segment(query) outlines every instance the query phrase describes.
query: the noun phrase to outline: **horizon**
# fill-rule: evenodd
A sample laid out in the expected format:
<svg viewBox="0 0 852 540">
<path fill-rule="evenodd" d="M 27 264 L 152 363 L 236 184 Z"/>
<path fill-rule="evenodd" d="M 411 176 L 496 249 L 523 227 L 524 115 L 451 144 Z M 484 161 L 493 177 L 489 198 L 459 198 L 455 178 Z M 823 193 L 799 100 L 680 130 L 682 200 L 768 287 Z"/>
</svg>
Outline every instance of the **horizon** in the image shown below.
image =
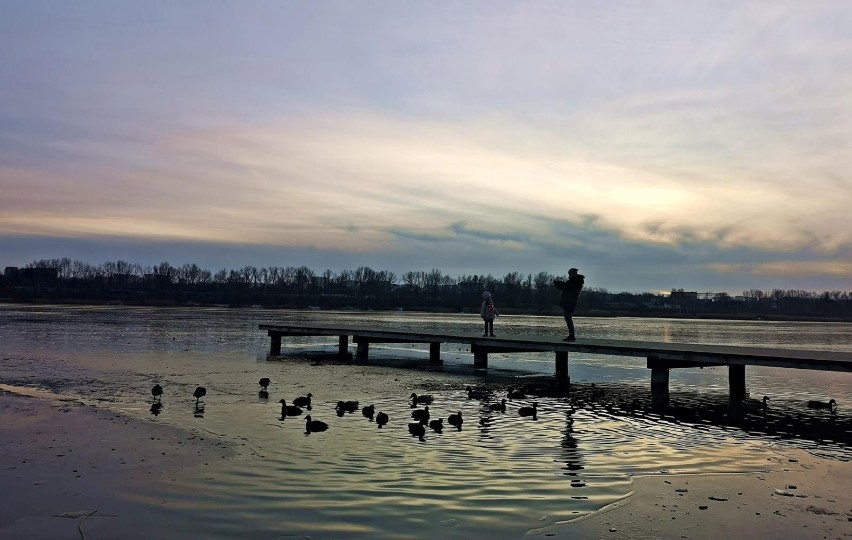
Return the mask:
<svg viewBox="0 0 852 540">
<path fill-rule="evenodd" d="M 704 290 L 695 288 L 673 287 L 661 290 L 643 290 L 609 289 L 585 284 L 583 290 L 592 290 L 603 291 L 610 294 L 623 294 L 668 296 L 675 292 L 696 293 L 700 295 L 709 295 L 726 294 L 733 298 L 746 296 L 757 290 L 769 297 L 775 289 L 783 292 L 802 291 L 812 294 L 819 294 L 833 292 L 852 294 L 852 291 L 838 290 L 814 290 L 767 288 L 758 287 L 741 291 L 719 290 Z M 224 272 L 229 274 L 233 272 L 239 273 L 249 266 L 259 271 L 268 270 L 273 267 L 256 267 L 252 265 L 242 265 L 231 268 L 225 267 L 213 269 L 192 263 L 186 263 L 182 265 L 172 265 L 167 261 L 162 261 L 156 265 L 144 265 L 129 261 L 120 260 L 94 264 L 78 259 L 67 258 L 69 263 L 82 263 L 104 271 L 104 266 L 112 264 L 126 264 L 135 272 L 116 272 L 117 275 L 136 275 L 143 277 L 156 274 L 157 265 L 168 264 L 177 272 L 175 279 L 179 279 L 181 270 L 185 267 L 195 265 L 202 272 L 209 272 L 211 281 L 215 282 L 217 273 Z M 402 272 L 368 266 L 363 266 L 377 273 L 388 272 L 393 274 L 392 284 L 400 285 L 404 284 L 404 276 L 409 272 L 426 274 L 436 271 L 458 283 L 464 280 L 476 277 L 481 280 L 491 278 L 493 282 L 500 283 L 512 273 L 518 274 L 523 282 L 534 279 L 540 272 L 525 273 L 514 271 L 502 275 L 475 272 L 462 274 L 452 274 L 444 272 L 439 268 L 432 268 L 428 270 L 418 270 L 410 269 Z M 315 278 L 322 278 L 326 271 L 338 276 L 345 272 L 355 272 L 363 267 L 334 269 L 328 268 L 312 268 L 305 265 L 277 266 L 281 269 L 290 268 L 295 269 L 306 268 L 312 272 Z M 0 265 L 0 276 L 5 276 L 8 268 L 24 269 L 56 262 L 61 259 L 40 259 L 19 266 L 11 265 Z M 567 274 L 552 274 L 542 271 L 554 279 L 567 279 Z M 48 266 L 59 270 L 58 266 Z"/>
<path fill-rule="evenodd" d="M 818 4 L 747 2 L 576 3 L 444 2 L 409 6 L 377 2 L 281 3 L 119 2 L 104 4 L 5 2 L 0 10 L 0 266 L 68 256 L 89 261 L 133 260 L 150 267 L 164 261 L 207 268 L 303 265 L 313 269 L 373 267 L 399 272 L 438 268 L 447 275 L 564 273 L 577 266 L 590 287 L 627 292 L 679 289 L 739 293 L 748 290 L 852 291 L 852 168 L 850 98 L 852 54 L 852 4 L 836 0 Z"/>
</svg>

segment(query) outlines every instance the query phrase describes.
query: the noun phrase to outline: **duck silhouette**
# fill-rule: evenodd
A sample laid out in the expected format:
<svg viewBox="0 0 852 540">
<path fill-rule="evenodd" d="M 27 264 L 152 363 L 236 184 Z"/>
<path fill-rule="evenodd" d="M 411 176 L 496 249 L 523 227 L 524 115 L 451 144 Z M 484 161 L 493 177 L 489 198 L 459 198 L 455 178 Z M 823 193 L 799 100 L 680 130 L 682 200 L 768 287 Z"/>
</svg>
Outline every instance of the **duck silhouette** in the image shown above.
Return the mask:
<svg viewBox="0 0 852 540">
<path fill-rule="evenodd" d="M 313 394 L 309 393 L 305 396 L 298 397 L 293 400 L 293 405 L 301 407 L 305 407 L 309 410 L 311 410 L 311 400 Z"/>
<path fill-rule="evenodd" d="M 344 401 L 340 400 L 336 406 L 336 410 L 339 416 L 342 416 L 343 413 L 350 413 L 358 410 L 359 402 L 357 401 Z"/>
<path fill-rule="evenodd" d="M 527 397 L 525 393 L 519 390 L 514 390 L 513 388 L 509 387 L 507 391 L 507 397 L 510 399 L 524 399 Z"/>
<path fill-rule="evenodd" d="M 259 380 L 259 384 L 261 387 L 263 391 L 267 391 L 268 386 L 271 382 L 269 378 L 265 377 Z"/>
<path fill-rule="evenodd" d="M 376 416 L 375 420 L 379 429 L 381 429 L 383 425 L 387 424 L 389 420 L 389 418 L 387 414 L 383 412 L 379 412 Z"/>
<path fill-rule="evenodd" d="M 768 401 L 771 399 L 767 396 L 763 396 L 760 400 L 747 399 L 742 402 L 742 405 L 750 409 L 762 410 L 765 411 L 768 406 Z"/>
<path fill-rule="evenodd" d="M 502 399 L 500 403 L 494 403 L 489 405 L 489 409 L 493 411 L 505 412 L 506 408 L 506 399 Z"/>
<path fill-rule="evenodd" d="M 537 419 L 537 402 L 533 402 L 532 407 L 528 406 L 522 407 L 518 409 L 518 415 L 526 417 L 531 416 L 534 420 Z"/>
<path fill-rule="evenodd" d="M 429 395 L 417 395 L 416 393 L 412 393 L 410 397 L 411 401 L 411 408 L 415 407 L 419 404 L 428 405 L 433 402 L 433 396 Z"/>
<path fill-rule="evenodd" d="M 435 419 L 430 421 L 429 423 L 429 427 L 434 431 L 438 433 L 442 433 L 443 425 L 443 420 L 439 418 L 440 419 Z"/>
<path fill-rule="evenodd" d="M 313 420 L 310 414 L 305 417 L 306 425 L 306 433 L 321 432 L 328 430 L 328 425 L 324 422 L 317 420 Z"/>
<path fill-rule="evenodd" d="M 424 423 L 428 421 L 430 417 L 429 409 L 428 405 L 423 409 L 416 409 L 411 412 L 411 417 L 414 419 Z"/>
<path fill-rule="evenodd" d="M 196 399 L 196 405 L 198 405 L 201 398 L 205 397 L 207 392 L 205 387 L 199 386 L 195 389 L 193 395 Z"/>
<path fill-rule="evenodd" d="M 158 403 L 159 401 L 160 403 L 163 390 L 160 384 L 156 384 L 152 387 L 151 392 L 152 396 L 157 399 Z"/>
<path fill-rule="evenodd" d="M 807 407 L 814 409 L 830 409 L 833 413 L 837 407 L 836 400 L 832 398 L 827 402 L 820 401 L 816 400 L 811 400 L 807 402 Z"/>
<path fill-rule="evenodd" d="M 282 405 L 281 412 L 281 419 L 283 419 L 287 416 L 300 416 L 304 411 L 300 408 L 295 406 L 289 405 L 291 406 L 286 405 L 286 400 L 282 399 L 278 401 Z"/>
<path fill-rule="evenodd" d="M 463 422 L 462 413 L 460 411 L 455 414 L 448 415 L 448 423 L 456 428 L 461 432 Z"/>
<path fill-rule="evenodd" d="M 419 422 L 409 423 L 408 428 L 410 434 L 418 437 L 420 441 L 424 441 L 425 433 L 425 428 L 423 424 Z"/>
<path fill-rule="evenodd" d="M 488 396 L 488 392 L 483 390 L 473 388 L 469 386 L 465 388 L 468 395 L 468 399 L 486 399 Z"/>
<path fill-rule="evenodd" d="M 367 418 L 371 421 L 373 421 L 375 409 L 375 405 L 369 405 L 362 408 L 362 415 Z"/>
</svg>

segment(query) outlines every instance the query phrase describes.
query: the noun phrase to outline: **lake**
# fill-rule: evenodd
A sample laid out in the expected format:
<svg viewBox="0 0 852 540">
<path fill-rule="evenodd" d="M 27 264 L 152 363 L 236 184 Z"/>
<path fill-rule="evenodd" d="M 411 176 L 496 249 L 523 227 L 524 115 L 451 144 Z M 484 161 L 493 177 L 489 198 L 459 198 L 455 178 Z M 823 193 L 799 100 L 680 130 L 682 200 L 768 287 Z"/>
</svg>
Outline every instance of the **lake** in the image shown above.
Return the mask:
<svg viewBox="0 0 852 540">
<path fill-rule="evenodd" d="M 552 354 L 490 354 L 488 372 L 472 369 L 472 354 L 458 347 L 444 346 L 442 367 L 428 364 L 428 345 L 373 345 L 368 366 L 336 359 L 337 338 L 284 338 L 281 358 L 268 358 L 269 339 L 257 325 L 282 323 L 331 324 L 482 334 L 479 315 L 400 312 L 339 312 L 248 309 L 36 306 L 0 305 L 0 383 L 14 389 L 46 391 L 105 408 L 221 438 L 239 448 L 235 458 L 123 496 L 179 510 L 186 530 L 199 536 L 218 537 L 280 535 L 326 537 L 396 538 L 437 536 L 464 538 L 473 534 L 509 537 L 546 534 L 565 522 L 582 518 L 631 493 L 634 477 L 644 475 L 771 471 L 787 448 L 805 449 L 822 459 L 846 463 L 852 456 L 849 404 L 852 397 L 850 374 L 748 367 L 745 380 L 752 399 L 770 397 L 768 409 L 735 407 L 729 403 L 727 368 L 672 370 L 670 405 L 661 409 L 651 404 L 649 374 L 643 358 L 570 354 L 571 392 L 540 394 L 507 402 L 506 413 L 489 409 L 509 388 L 546 389 L 554 370 Z M 575 318 L 579 337 L 852 351 L 852 323 L 829 323 L 612 318 Z M 447 425 L 441 434 L 429 430 L 422 441 L 408 433 L 411 392 L 432 394 L 431 418 L 461 412 L 465 421 L 460 431 Z M 505 316 L 495 320 L 496 335 L 564 335 L 561 317 Z M 314 396 L 311 416 L 329 424 L 328 432 L 305 434 L 304 417 L 280 419 L 280 398 L 290 401 L 309 392 Z M 381 430 L 359 412 L 335 415 L 337 400 L 355 400 L 387 413 L 391 420 Z M 836 415 L 807 408 L 806 400 L 833 398 L 840 406 Z M 464 388 L 470 384 L 492 392 L 488 400 L 469 400 Z M 151 414 L 153 383 L 163 385 L 162 410 Z M 192 393 L 197 384 L 207 387 L 204 411 L 197 411 Z M 258 378 L 270 377 L 269 398 L 259 397 Z M 521 417 L 517 410 L 536 401 L 537 418 Z"/>
</svg>

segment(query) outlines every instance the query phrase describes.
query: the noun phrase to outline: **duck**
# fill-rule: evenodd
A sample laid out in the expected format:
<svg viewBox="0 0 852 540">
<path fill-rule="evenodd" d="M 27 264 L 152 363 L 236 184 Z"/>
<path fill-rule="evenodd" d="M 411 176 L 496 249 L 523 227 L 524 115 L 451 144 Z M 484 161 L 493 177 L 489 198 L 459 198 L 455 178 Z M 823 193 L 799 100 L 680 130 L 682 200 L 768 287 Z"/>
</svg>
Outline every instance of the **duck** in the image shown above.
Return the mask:
<svg viewBox="0 0 852 540">
<path fill-rule="evenodd" d="M 367 418 L 371 421 L 373 421 L 375 409 L 375 406 L 371 404 L 362 408 L 362 415 Z"/>
<path fill-rule="evenodd" d="M 193 395 L 196 399 L 196 405 L 197 405 L 202 397 L 206 396 L 207 391 L 205 387 L 199 386 L 195 389 Z"/>
<path fill-rule="evenodd" d="M 380 411 L 376 416 L 375 420 L 379 429 L 381 429 L 383 425 L 385 425 L 389 422 L 389 418 L 387 414 L 383 412 Z"/>
<path fill-rule="evenodd" d="M 533 402 L 532 406 L 519 407 L 518 414 L 521 416 L 531 416 L 535 419 L 537 416 L 537 402 Z"/>
<path fill-rule="evenodd" d="M 311 402 L 312 394 L 309 392 L 306 396 L 302 396 L 298 397 L 293 400 L 293 404 L 300 407 L 306 407 L 309 411 L 311 408 Z"/>
<path fill-rule="evenodd" d="M 514 390 L 513 388 L 509 387 L 507 391 L 507 397 L 510 399 L 524 399 L 527 397 L 525 393 L 519 390 Z"/>
<path fill-rule="evenodd" d="M 435 419 L 430 421 L 429 423 L 429 427 L 434 431 L 438 433 L 442 433 L 443 425 L 443 419 L 438 418 L 440 419 Z"/>
<path fill-rule="evenodd" d="M 271 382 L 269 378 L 265 377 L 259 380 L 259 384 L 264 392 L 267 391 L 267 388 Z"/>
<path fill-rule="evenodd" d="M 767 402 L 771 399 L 767 396 L 763 396 L 761 400 L 748 399 L 743 401 L 743 405 L 749 408 L 757 409 L 766 410 L 768 406 Z"/>
<path fill-rule="evenodd" d="M 488 392 L 483 390 L 475 389 L 469 386 L 465 388 L 468 395 L 468 399 L 484 399 L 488 397 Z"/>
<path fill-rule="evenodd" d="M 341 401 L 343 400 L 337 402 L 336 409 L 338 413 L 347 412 L 353 412 L 357 410 L 359 405 L 359 401 Z"/>
<path fill-rule="evenodd" d="M 411 417 L 414 419 L 424 423 L 428 421 L 430 417 L 429 409 L 428 405 L 423 409 L 416 409 L 411 412 Z"/>
<path fill-rule="evenodd" d="M 409 423 L 408 428 L 410 434 L 418 437 L 422 441 L 426 439 L 424 439 L 425 433 L 425 428 L 423 424 L 419 422 Z"/>
<path fill-rule="evenodd" d="M 506 408 L 506 399 L 502 399 L 500 403 L 494 403 L 489 405 L 489 409 L 493 411 L 496 411 L 505 412 Z"/>
<path fill-rule="evenodd" d="M 278 402 L 282 405 L 281 414 L 282 419 L 287 416 L 299 416 L 304 412 L 301 408 L 291 405 L 287 407 L 286 402 L 283 398 Z"/>
<path fill-rule="evenodd" d="M 428 405 L 433 402 L 433 396 L 429 395 L 417 395 L 416 393 L 412 393 L 410 397 L 412 401 L 412 408 L 419 404 Z"/>
<path fill-rule="evenodd" d="M 837 407 L 836 400 L 832 398 L 827 402 L 820 401 L 816 400 L 811 400 L 807 402 L 807 407 L 814 409 L 829 409 L 832 411 L 836 410 Z"/>
<path fill-rule="evenodd" d="M 317 420 L 313 420 L 310 414 L 305 417 L 306 425 L 306 433 L 319 432 L 325 431 L 328 429 L 328 425 L 324 422 Z"/>
<path fill-rule="evenodd" d="M 156 384 L 152 387 L 151 392 L 153 397 L 157 399 L 158 403 L 159 401 L 160 403 L 163 390 L 160 384 Z"/>
<path fill-rule="evenodd" d="M 460 431 L 463 423 L 462 412 L 460 411 L 455 414 L 448 415 L 448 423 L 454 426 Z"/>
</svg>

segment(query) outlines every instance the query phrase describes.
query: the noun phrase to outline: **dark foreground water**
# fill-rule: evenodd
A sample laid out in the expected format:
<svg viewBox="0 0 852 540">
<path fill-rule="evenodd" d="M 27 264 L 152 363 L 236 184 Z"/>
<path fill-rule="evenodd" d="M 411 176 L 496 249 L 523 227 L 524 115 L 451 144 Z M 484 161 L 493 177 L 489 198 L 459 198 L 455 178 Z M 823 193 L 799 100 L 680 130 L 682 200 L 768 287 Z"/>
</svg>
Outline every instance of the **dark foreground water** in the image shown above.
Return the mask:
<svg viewBox="0 0 852 540">
<path fill-rule="evenodd" d="M 263 323 L 304 322 L 480 333 L 480 319 L 473 315 L 242 310 L 0 306 L 0 382 L 9 387 L 36 388 L 74 397 L 99 406 L 193 430 L 237 444 L 238 457 L 127 497 L 180 512 L 181 528 L 191 534 L 226 537 L 264 535 L 330 537 L 444 537 L 544 535 L 566 521 L 581 518 L 631 493 L 633 478 L 638 475 L 765 471 L 778 467 L 787 448 L 805 449 L 825 460 L 849 461 L 852 432 L 847 406 L 852 400 L 852 375 L 777 369 L 746 368 L 751 398 L 771 397 L 768 409 L 729 404 L 726 368 L 678 370 L 671 375 L 672 402 L 656 408 L 649 397 L 649 374 L 643 358 L 570 355 L 571 390 L 561 394 L 549 385 L 553 371 L 552 354 L 490 355 L 488 373 L 473 370 L 471 354 L 450 346 L 443 350 L 444 367 L 429 366 L 427 347 L 399 345 L 371 348 L 371 365 L 351 364 L 332 359 L 337 339 L 306 338 L 284 342 L 284 357 L 268 360 L 269 339 L 256 326 Z M 767 346 L 852 351 L 852 324 L 750 322 L 597 318 L 577 320 L 580 337 Z M 407 398 L 412 391 L 434 395 L 432 419 L 460 411 L 465 421 L 460 432 L 447 425 L 442 433 L 428 432 L 422 442 L 408 433 L 411 409 Z M 515 316 L 497 319 L 496 334 L 562 335 L 561 318 Z M 309 391 L 315 396 L 311 415 L 330 424 L 328 432 L 306 435 L 303 418 L 279 419 L 281 397 L 290 400 Z M 337 400 L 357 400 L 389 414 L 391 422 L 381 430 L 358 412 L 339 417 L 333 409 Z M 525 387 L 536 397 L 508 401 L 505 413 L 487 407 L 505 396 L 506 386 Z M 806 400 L 833 398 L 841 405 L 836 415 L 806 408 Z M 163 408 L 152 416 L 150 388 L 156 381 L 164 387 Z M 463 389 L 470 384 L 493 391 L 488 401 L 470 400 Z M 197 412 L 192 392 L 197 384 L 207 387 L 204 412 Z M 258 396 L 258 378 L 272 378 L 268 400 Z M 518 407 L 539 403 L 537 419 L 519 416 Z"/>
</svg>

